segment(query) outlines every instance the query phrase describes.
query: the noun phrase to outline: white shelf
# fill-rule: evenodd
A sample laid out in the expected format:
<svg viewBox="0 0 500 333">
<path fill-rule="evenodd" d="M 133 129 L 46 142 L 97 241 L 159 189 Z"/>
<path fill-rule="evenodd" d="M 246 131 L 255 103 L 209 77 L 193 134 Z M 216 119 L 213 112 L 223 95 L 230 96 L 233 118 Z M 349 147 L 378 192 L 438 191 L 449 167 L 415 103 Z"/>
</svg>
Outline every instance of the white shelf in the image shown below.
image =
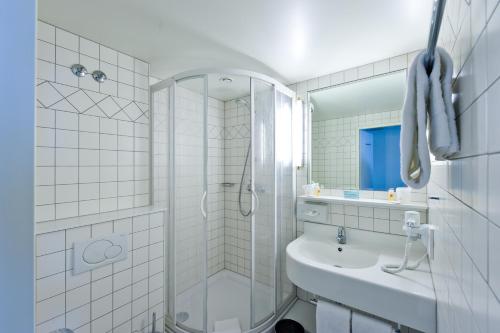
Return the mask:
<svg viewBox="0 0 500 333">
<path fill-rule="evenodd" d="M 155 213 L 158 212 L 165 211 L 167 208 L 155 206 L 145 206 L 136 208 L 119 210 L 108 212 L 88 215 L 59 219 L 36 223 L 36 234 L 40 234 L 78 227 L 127 218 Z"/>
<path fill-rule="evenodd" d="M 353 199 L 335 196 L 310 196 L 302 195 L 298 196 L 299 200 L 311 202 L 319 202 L 332 203 L 353 205 L 373 207 L 378 207 L 409 210 L 423 211 L 427 211 L 427 205 L 424 203 L 420 203 L 414 202 L 410 203 L 390 202 L 386 200 L 370 199 L 358 198 L 360 199 Z"/>
</svg>

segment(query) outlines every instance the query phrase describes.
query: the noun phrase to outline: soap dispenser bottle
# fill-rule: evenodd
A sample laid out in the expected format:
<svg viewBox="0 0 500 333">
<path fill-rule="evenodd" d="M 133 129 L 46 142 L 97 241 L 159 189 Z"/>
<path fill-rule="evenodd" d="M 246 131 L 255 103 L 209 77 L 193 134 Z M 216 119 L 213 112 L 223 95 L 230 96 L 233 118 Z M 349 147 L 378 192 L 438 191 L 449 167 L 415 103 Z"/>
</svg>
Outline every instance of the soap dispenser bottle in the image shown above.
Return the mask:
<svg viewBox="0 0 500 333">
<path fill-rule="evenodd" d="M 394 189 L 392 188 L 391 187 L 388 191 L 387 200 L 390 202 L 394 202 L 396 199 L 396 194 Z"/>
</svg>

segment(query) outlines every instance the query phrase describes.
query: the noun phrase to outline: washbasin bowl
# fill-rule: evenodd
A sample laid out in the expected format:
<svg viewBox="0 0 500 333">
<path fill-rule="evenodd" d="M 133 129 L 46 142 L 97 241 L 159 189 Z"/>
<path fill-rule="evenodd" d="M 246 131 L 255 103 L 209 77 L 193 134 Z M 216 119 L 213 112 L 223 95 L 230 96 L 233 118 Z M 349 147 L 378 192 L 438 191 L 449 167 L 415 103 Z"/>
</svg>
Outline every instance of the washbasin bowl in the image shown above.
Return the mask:
<svg viewBox="0 0 500 333">
<path fill-rule="evenodd" d="M 297 250 L 301 252 L 304 257 L 309 259 L 313 262 L 329 265 L 339 268 L 345 268 L 358 269 L 373 266 L 377 263 L 379 255 L 376 251 L 369 251 L 359 246 L 344 244 L 337 244 L 332 241 L 320 241 L 306 237 L 308 239 L 297 244 Z"/>
<path fill-rule="evenodd" d="M 304 234 L 289 244 L 286 250 L 286 268 L 289 279 L 297 286 L 313 294 L 421 331 L 431 333 L 436 333 L 436 298 L 428 261 L 423 262 L 417 270 L 406 270 L 397 274 L 384 273 L 380 267 L 385 264 L 400 264 L 403 257 L 406 237 L 347 228 L 347 244 L 339 244 L 336 240 L 337 229 L 333 226 L 304 222 Z M 422 243 L 415 243 L 409 256 L 410 262 L 414 262 L 426 252 Z"/>
</svg>

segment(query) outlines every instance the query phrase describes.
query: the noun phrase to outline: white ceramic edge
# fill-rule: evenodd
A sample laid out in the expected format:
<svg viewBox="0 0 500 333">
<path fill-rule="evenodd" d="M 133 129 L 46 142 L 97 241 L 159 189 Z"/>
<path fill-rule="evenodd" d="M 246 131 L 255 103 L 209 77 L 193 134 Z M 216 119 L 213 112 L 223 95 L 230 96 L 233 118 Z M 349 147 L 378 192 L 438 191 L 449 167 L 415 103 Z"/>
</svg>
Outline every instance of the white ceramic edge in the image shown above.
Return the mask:
<svg viewBox="0 0 500 333">
<path fill-rule="evenodd" d="M 390 202 L 386 200 L 368 199 L 363 198 L 355 199 L 351 199 L 342 197 L 332 196 L 312 196 L 302 195 L 297 197 L 303 201 L 309 201 L 330 203 L 334 203 L 356 205 L 360 205 L 372 207 L 381 207 L 399 209 L 411 209 L 421 211 L 426 211 L 428 208 L 426 204 L 422 203 L 410 203 Z"/>
<path fill-rule="evenodd" d="M 387 283 L 383 284 L 364 276 L 362 271 L 373 270 L 374 267 L 363 269 L 352 269 L 329 267 L 325 264 L 315 263 L 301 256 L 295 247 L 297 243 L 303 240 L 306 234 L 290 244 L 287 248 L 287 256 L 286 260 L 288 276 L 293 283 L 308 291 L 323 297 L 401 324 L 429 333 L 436 333 L 436 299 L 428 262 L 424 262 L 418 272 L 403 272 L 401 279 L 396 275 L 378 276 L 383 279 L 388 278 Z M 417 283 L 411 282 L 413 290 L 404 289 L 405 283 L 416 275 L 427 280 L 420 289 Z M 398 242 L 405 241 L 403 237 L 396 235 L 382 235 L 384 239 L 395 238 Z M 310 224 L 311 228 L 325 230 L 323 226 Z M 376 265 L 375 269 L 380 269 L 381 262 L 386 260 L 380 260 Z M 356 229 L 355 233 L 362 232 Z M 381 271 L 380 274 L 388 274 Z M 431 293 L 428 289 L 433 288 Z"/>
</svg>

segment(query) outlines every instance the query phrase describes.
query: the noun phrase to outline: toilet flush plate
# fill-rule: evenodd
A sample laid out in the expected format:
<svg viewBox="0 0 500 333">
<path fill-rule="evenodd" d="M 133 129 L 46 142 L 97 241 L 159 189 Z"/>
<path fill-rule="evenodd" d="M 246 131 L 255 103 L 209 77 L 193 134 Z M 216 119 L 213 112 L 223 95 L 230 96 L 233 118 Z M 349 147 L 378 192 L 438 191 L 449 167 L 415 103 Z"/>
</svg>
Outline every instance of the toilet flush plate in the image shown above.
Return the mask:
<svg viewBox="0 0 500 333">
<path fill-rule="evenodd" d="M 76 275 L 87 271 L 116 262 L 127 259 L 128 247 L 126 235 L 118 234 L 111 234 L 103 237 L 95 238 L 80 242 L 75 242 L 73 247 L 74 251 L 73 258 L 73 274 Z"/>
</svg>

